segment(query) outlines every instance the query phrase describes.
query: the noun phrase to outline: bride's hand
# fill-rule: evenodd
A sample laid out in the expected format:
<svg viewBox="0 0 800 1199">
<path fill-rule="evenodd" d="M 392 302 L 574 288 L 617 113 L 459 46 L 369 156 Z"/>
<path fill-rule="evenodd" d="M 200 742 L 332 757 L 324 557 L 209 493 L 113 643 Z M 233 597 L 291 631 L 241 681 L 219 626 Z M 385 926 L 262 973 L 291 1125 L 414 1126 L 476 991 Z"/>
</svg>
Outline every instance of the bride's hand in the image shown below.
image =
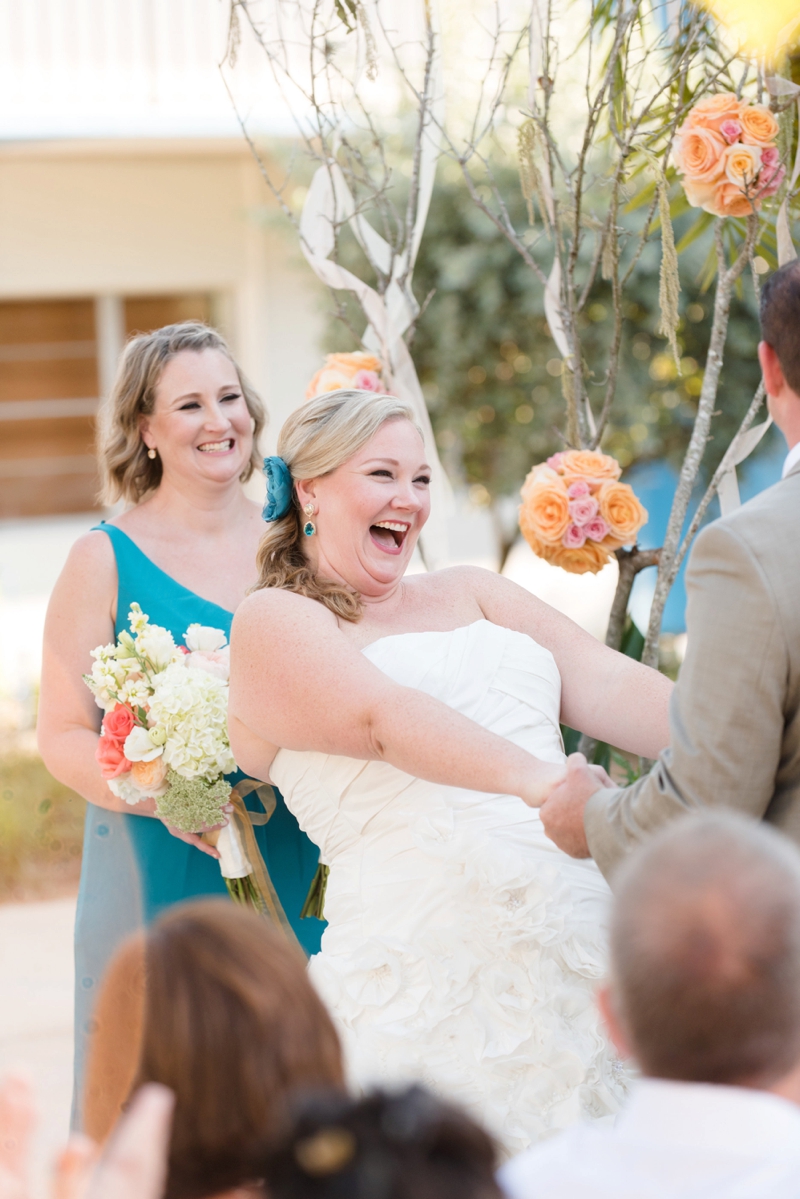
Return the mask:
<svg viewBox="0 0 800 1199">
<path fill-rule="evenodd" d="M 521 797 L 527 805 L 536 808 L 540 807 L 555 788 L 565 780 L 567 771 L 566 764 L 554 764 L 537 759 L 536 767 L 524 781 L 520 793 Z"/>
</svg>

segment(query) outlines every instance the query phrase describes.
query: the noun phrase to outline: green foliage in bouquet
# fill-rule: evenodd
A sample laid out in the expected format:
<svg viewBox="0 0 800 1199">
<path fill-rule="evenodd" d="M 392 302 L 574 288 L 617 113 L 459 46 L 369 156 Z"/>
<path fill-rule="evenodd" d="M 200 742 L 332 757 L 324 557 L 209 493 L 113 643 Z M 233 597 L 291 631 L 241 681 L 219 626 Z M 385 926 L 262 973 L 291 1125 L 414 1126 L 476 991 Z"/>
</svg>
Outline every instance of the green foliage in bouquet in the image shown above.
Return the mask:
<svg viewBox="0 0 800 1199">
<path fill-rule="evenodd" d="M 180 832 L 195 833 L 220 824 L 224 817 L 223 808 L 230 798 L 230 784 L 222 777 L 211 784 L 203 779 L 187 779 L 170 769 L 166 775 L 169 788 L 165 794 L 157 800 L 156 815 Z"/>
</svg>

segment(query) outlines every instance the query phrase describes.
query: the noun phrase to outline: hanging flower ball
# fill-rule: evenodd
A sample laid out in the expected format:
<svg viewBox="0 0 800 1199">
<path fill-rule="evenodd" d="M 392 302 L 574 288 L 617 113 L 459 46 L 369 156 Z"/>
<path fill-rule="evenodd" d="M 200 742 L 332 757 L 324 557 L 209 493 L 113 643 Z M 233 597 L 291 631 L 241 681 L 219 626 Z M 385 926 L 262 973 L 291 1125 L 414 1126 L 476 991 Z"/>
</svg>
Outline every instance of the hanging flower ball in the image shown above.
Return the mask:
<svg viewBox="0 0 800 1199">
<path fill-rule="evenodd" d="M 519 518 L 521 532 L 537 556 L 571 573 L 598 573 L 609 561 L 619 547 L 635 543 L 638 532 L 647 521 L 648 514 L 629 485 L 619 482 L 621 467 L 613 457 L 594 451 L 562 451 L 532 469 L 521 489 L 522 502 Z"/>
<path fill-rule="evenodd" d="M 305 398 L 308 400 L 329 392 L 341 389 L 364 390 L 385 393 L 382 377 L 383 366 L 378 358 L 365 352 L 332 353 L 326 357 L 324 366 L 316 372 L 307 389 Z"/>
<path fill-rule="evenodd" d="M 673 152 L 673 159 L 689 203 L 719 217 L 739 217 L 748 215 L 759 208 L 763 200 L 775 194 L 783 182 L 785 173 L 775 141 L 779 132 L 778 122 L 767 107 L 738 99 L 734 93 L 724 92 L 705 97 L 692 107 L 676 135 Z"/>
</svg>

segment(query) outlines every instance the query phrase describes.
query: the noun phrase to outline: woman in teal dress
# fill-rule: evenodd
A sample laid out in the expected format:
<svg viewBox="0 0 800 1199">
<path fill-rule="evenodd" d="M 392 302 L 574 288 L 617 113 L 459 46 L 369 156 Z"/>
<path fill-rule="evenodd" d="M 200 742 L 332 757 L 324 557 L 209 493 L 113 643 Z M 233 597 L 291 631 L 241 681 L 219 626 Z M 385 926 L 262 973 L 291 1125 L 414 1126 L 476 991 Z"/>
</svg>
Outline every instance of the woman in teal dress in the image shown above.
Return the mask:
<svg viewBox="0 0 800 1199">
<path fill-rule="evenodd" d="M 53 593 L 46 623 L 39 723 L 39 747 L 51 773 L 88 799 L 76 923 L 75 1082 L 72 1123 L 79 1126 L 83 1075 L 94 1002 L 107 963 L 122 939 L 171 905 L 199 896 L 228 895 L 214 850 L 196 836 L 172 831 L 154 815 L 155 801 L 149 799 L 132 808 L 111 794 L 95 759 L 101 714 L 80 677 L 91 669 L 91 649 L 113 640 L 126 627 L 130 603 L 137 602 L 153 623 L 167 628 L 179 646 L 190 623 L 230 630 L 233 612 L 256 579 L 255 550 L 263 527 L 258 509 L 241 487 L 257 464 L 255 444 L 264 422 L 262 403 L 242 376 L 221 336 L 205 326 L 187 322 L 133 338 L 126 348 L 112 393 L 102 414 L 97 446 L 106 502 L 123 499 L 133 505 L 110 523 L 102 523 L 76 543 Z M 324 922 L 299 916 L 318 864 L 318 852 L 276 794 L 277 806 L 267 824 L 254 829 L 271 880 L 294 932 L 308 955 L 317 951 Z"/>
</svg>

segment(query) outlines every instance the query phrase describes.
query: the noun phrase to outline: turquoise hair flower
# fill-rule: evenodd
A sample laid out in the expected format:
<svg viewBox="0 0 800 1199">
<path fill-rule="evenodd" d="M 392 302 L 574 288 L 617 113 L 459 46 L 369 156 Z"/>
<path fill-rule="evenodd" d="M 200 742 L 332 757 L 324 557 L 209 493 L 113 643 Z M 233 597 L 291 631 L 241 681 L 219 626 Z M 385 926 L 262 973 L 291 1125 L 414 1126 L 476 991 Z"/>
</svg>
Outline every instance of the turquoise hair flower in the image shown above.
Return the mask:
<svg viewBox="0 0 800 1199">
<path fill-rule="evenodd" d="M 279 456 L 265 457 L 263 470 L 267 480 L 267 495 L 262 512 L 263 519 L 268 522 L 279 520 L 289 512 L 291 505 L 293 489 L 292 477 L 286 462 Z"/>
</svg>

